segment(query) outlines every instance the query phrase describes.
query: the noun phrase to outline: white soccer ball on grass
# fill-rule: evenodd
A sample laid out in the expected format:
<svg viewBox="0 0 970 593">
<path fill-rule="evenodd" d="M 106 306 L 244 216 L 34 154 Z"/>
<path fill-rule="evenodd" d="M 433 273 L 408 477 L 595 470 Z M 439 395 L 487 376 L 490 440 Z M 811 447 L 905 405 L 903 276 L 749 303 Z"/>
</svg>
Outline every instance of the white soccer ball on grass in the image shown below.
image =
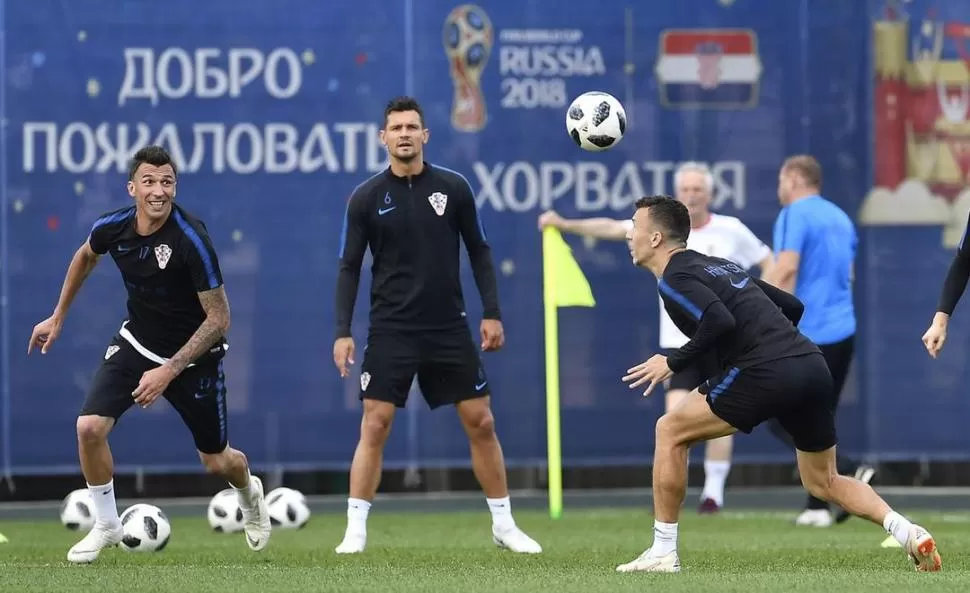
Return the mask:
<svg viewBox="0 0 970 593">
<path fill-rule="evenodd" d="M 215 532 L 234 533 L 244 530 L 243 514 L 239 502 L 239 496 L 235 489 L 227 488 L 213 496 L 207 508 L 207 519 L 210 526 Z"/>
<path fill-rule="evenodd" d="M 295 489 L 280 487 L 271 491 L 267 496 L 267 503 L 271 522 L 274 528 L 278 527 L 286 529 L 296 529 L 304 527 L 310 518 L 311 514 L 304 495 Z"/>
<path fill-rule="evenodd" d="M 71 491 L 65 498 L 62 503 L 60 511 L 60 519 L 62 524 L 69 529 L 73 530 L 88 531 L 94 526 L 95 520 L 95 512 L 93 500 L 90 491 L 86 488 Z"/>
<path fill-rule="evenodd" d="M 155 552 L 163 550 L 169 541 L 171 534 L 171 525 L 164 513 L 156 506 L 150 504 L 138 503 L 126 509 L 121 515 L 123 537 L 120 546 L 123 550 L 131 552 Z"/>
</svg>

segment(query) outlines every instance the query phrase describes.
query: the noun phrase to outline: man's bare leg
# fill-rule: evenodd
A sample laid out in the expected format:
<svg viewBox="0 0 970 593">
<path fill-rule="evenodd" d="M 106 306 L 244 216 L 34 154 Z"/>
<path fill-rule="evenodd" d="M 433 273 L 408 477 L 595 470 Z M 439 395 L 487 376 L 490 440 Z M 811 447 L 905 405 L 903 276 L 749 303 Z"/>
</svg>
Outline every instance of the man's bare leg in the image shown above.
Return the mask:
<svg viewBox="0 0 970 593">
<path fill-rule="evenodd" d="M 458 402 L 455 407 L 469 441 L 473 471 L 483 490 L 492 518 L 493 541 L 499 546 L 518 553 L 541 553 L 541 546 L 517 527 L 513 518 L 507 483 L 506 467 L 501 446 L 495 430 L 494 418 L 490 409 L 490 398 L 485 396 Z"/>
<path fill-rule="evenodd" d="M 68 560 L 73 563 L 88 563 L 96 561 L 103 549 L 118 544 L 122 537 L 122 529 L 116 503 L 116 497 L 113 482 L 113 460 L 108 442 L 108 436 L 115 423 L 114 418 L 92 414 L 86 414 L 78 417 L 76 427 L 80 465 L 94 505 L 95 525 L 83 538 L 70 549 L 67 555 Z"/>
<path fill-rule="evenodd" d="M 694 443 L 733 434 L 737 430 L 712 412 L 703 395 L 694 389 L 676 407 L 657 421 L 653 471 L 654 521 L 654 543 L 635 560 L 617 567 L 620 572 L 644 571 L 663 572 L 680 572 L 680 563 L 677 554 L 678 522 L 680 509 L 686 493 L 687 475 L 687 458 L 689 446 Z"/>
<path fill-rule="evenodd" d="M 823 500 L 837 504 L 851 514 L 868 520 L 883 527 L 905 549 L 920 571 L 936 571 L 941 569 L 941 559 L 932 536 L 923 528 L 914 524 L 891 508 L 868 484 L 852 477 L 838 475 L 835 446 L 819 452 L 808 452 L 797 450 L 798 467 L 803 485 L 813 495 Z"/>
<path fill-rule="evenodd" d="M 338 554 L 361 553 L 366 545 L 366 530 L 368 514 L 380 481 L 382 470 L 383 450 L 390 432 L 396 408 L 392 403 L 370 399 L 364 399 L 360 438 L 353 458 L 350 475 L 350 489 L 347 514 L 348 520 L 344 538 L 335 550 Z"/>
</svg>

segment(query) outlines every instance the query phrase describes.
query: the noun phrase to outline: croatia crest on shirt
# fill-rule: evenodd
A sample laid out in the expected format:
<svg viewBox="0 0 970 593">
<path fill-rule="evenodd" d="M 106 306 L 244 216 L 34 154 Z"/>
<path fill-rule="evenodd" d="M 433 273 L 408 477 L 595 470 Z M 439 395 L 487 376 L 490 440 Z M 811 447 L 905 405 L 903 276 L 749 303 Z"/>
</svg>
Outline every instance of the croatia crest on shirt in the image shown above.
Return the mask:
<svg viewBox="0 0 970 593">
<path fill-rule="evenodd" d="M 757 50 L 757 35 L 751 30 L 699 29 L 695 30 L 667 30 L 661 33 L 657 62 L 655 70 L 662 105 L 669 108 L 735 109 L 755 107 L 758 103 L 762 66 Z"/>
</svg>

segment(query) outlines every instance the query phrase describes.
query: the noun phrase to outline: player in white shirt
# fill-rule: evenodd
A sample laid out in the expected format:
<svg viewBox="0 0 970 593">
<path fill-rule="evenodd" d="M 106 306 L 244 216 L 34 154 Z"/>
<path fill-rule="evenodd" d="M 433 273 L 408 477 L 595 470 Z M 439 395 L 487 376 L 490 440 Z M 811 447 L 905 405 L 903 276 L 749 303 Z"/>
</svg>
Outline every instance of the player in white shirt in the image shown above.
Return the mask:
<svg viewBox="0 0 970 593">
<path fill-rule="evenodd" d="M 760 240 L 738 218 L 711 213 L 710 206 L 713 190 L 713 177 L 707 165 L 697 163 L 685 163 L 678 168 L 674 177 L 676 198 L 686 206 L 690 214 L 692 226 L 686 247 L 701 253 L 731 260 L 747 270 L 759 265 L 763 276 L 773 263 L 772 250 Z M 711 513 L 719 511 L 724 503 L 724 487 L 730 468 L 733 442 L 731 435 L 707 442 L 705 454 L 705 483 L 698 512 Z M 625 241 L 628 228 L 632 225 L 632 219 L 620 220 L 609 218 L 565 219 L 553 211 L 546 211 L 539 218 L 539 228 L 550 226 L 566 232 L 608 240 Z M 666 385 L 666 409 L 670 410 L 693 389 L 718 372 L 714 361 L 697 363 L 673 376 Z M 660 301 L 659 346 L 666 351 L 679 348 L 689 340 L 676 328 Z"/>
</svg>

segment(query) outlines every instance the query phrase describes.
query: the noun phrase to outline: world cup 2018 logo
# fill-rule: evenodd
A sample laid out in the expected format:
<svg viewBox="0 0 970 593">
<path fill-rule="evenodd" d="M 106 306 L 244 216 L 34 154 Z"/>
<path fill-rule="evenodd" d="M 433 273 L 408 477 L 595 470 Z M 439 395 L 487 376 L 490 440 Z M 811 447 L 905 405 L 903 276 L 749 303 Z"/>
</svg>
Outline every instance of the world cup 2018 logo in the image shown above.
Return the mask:
<svg viewBox="0 0 970 593">
<path fill-rule="evenodd" d="M 445 20 L 443 32 L 443 43 L 449 62 L 450 73 L 454 87 L 454 95 L 451 113 L 451 123 L 455 130 L 466 132 L 477 132 L 484 128 L 487 120 L 486 104 L 481 88 L 481 78 L 493 44 L 493 28 L 488 16 L 480 7 L 468 3 L 454 8 Z"/>
</svg>

